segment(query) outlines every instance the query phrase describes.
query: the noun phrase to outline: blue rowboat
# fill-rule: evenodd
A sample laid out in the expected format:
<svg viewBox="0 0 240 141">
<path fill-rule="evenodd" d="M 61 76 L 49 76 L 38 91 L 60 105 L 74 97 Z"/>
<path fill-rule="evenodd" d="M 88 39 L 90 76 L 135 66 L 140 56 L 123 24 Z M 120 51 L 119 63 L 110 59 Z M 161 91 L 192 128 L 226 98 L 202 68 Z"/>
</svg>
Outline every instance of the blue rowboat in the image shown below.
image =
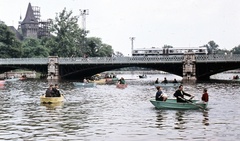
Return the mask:
<svg viewBox="0 0 240 141">
<path fill-rule="evenodd" d="M 96 87 L 96 83 L 91 83 L 93 82 L 87 83 L 77 82 L 73 82 L 74 86 L 77 87 L 88 87 L 86 88 L 92 87 Z"/>
<path fill-rule="evenodd" d="M 191 99 L 192 103 L 191 102 L 183 103 L 178 103 L 177 104 L 176 99 L 167 99 L 166 101 L 162 101 L 150 100 L 151 103 L 158 109 L 172 109 L 187 110 L 192 110 L 201 109 L 203 110 L 207 108 L 207 103 L 203 103 L 198 100 L 192 100 Z"/>
<path fill-rule="evenodd" d="M 118 82 L 118 78 L 107 78 L 105 79 L 106 83 L 107 84 L 116 84 Z"/>
</svg>

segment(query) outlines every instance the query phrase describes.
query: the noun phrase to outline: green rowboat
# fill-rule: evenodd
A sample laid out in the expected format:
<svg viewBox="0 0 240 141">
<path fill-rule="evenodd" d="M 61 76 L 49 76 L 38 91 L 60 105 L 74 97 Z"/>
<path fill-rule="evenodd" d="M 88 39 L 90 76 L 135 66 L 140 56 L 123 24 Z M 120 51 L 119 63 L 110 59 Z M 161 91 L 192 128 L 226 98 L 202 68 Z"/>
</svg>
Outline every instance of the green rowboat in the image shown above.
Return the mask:
<svg viewBox="0 0 240 141">
<path fill-rule="evenodd" d="M 158 109 L 173 109 L 186 110 L 190 110 L 201 109 L 203 110 L 207 108 L 207 103 L 203 103 L 198 100 L 192 100 L 191 99 L 192 103 L 191 102 L 183 103 L 178 103 L 177 104 L 176 99 L 167 99 L 167 101 L 162 101 L 150 100 L 151 103 Z"/>
</svg>

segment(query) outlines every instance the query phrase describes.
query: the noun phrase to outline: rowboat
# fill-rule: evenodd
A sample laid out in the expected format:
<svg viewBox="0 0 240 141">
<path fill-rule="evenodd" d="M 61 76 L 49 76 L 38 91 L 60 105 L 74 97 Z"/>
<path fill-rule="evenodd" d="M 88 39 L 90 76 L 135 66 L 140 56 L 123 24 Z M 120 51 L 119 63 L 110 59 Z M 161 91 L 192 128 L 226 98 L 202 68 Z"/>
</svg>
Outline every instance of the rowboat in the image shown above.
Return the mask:
<svg viewBox="0 0 240 141">
<path fill-rule="evenodd" d="M 49 104 L 60 103 L 64 101 L 64 97 L 62 93 L 60 97 L 46 97 L 44 93 L 43 95 L 40 96 L 40 102 L 44 104 Z"/>
<path fill-rule="evenodd" d="M 150 100 L 151 103 L 158 109 L 172 109 L 187 110 L 205 109 L 207 108 L 207 103 L 203 103 L 198 100 L 192 100 L 191 99 L 192 103 L 191 102 L 183 103 L 178 103 L 177 104 L 176 99 L 168 99 L 165 101 L 157 101 L 154 99 L 155 100 Z"/>
<path fill-rule="evenodd" d="M 122 89 L 126 88 L 127 86 L 127 84 L 117 84 L 116 87 Z"/>
<path fill-rule="evenodd" d="M 168 88 L 173 87 L 174 88 L 178 87 L 181 83 L 156 83 L 158 84 L 155 83 L 154 85 L 155 87 L 160 86 L 161 87 Z"/>
<path fill-rule="evenodd" d="M 5 80 L 0 80 L 0 85 L 4 85 L 5 84 Z"/>
<path fill-rule="evenodd" d="M 17 81 L 21 79 L 19 78 L 7 78 L 9 79 L 5 79 L 5 81 Z"/>
<path fill-rule="evenodd" d="M 106 78 L 105 82 L 106 80 L 106 84 L 116 84 L 118 82 L 118 78 Z"/>
<path fill-rule="evenodd" d="M 139 78 L 147 78 L 147 75 L 139 75 Z"/>
<path fill-rule="evenodd" d="M 40 103 L 41 106 L 44 106 L 49 109 L 56 109 L 56 107 L 62 107 L 64 104 L 64 102 L 59 102 L 57 103 L 49 103 L 51 104 L 47 103 Z"/>
<path fill-rule="evenodd" d="M 96 83 L 91 83 L 93 82 L 88 83 L 78 82 L 73 82 L 74 86 L 77 87 L 88 87 L 86 88 L 92 87 L 96 87 Z"/>
<path fill-rule="evenodd" d="M 88 82 L 93 83 L 100 84 L 101 85 L 106 84 L 106 80 L 104 79 L 100 79 L 98 80 L 91 80 Z"/>
</svg>

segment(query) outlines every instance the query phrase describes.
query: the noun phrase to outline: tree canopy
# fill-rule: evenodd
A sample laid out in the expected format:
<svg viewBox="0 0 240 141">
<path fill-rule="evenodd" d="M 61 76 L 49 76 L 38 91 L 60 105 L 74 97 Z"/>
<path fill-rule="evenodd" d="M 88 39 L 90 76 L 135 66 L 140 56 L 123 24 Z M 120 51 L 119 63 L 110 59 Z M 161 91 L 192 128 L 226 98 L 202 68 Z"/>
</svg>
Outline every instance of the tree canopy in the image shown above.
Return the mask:
<svg viewBox="0 0 240 141">
<path fill-rule="evenodd" d="M 1 23 L 0 26 L 0 34 L 1 32 L 0 37 L 0 58 L 18 58 L 22 56 L 21 42 L 20 44 L 20 42 L 5 24 Z"/>
</svg>

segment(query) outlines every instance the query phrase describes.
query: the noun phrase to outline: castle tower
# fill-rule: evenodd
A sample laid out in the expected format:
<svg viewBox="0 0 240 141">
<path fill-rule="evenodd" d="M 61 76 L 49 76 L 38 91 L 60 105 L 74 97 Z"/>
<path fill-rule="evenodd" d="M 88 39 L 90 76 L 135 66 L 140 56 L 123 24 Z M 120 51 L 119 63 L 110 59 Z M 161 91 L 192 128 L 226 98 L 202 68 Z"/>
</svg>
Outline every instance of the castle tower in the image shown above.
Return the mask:
<svg viewBox="0 0 240 141">
<path fill-rule="evenodd" d="M 39 13 L 41 12 L 38 12 L 34 11 L 31 5 L 31 3 L 29 3 L 25 18 L 24 19 L 21 23 L 21 27 L 23 36 L 25 38 L 29 37 L 34 38 L 38 38 L 38 33 L 39 25 L 39 21 L 38 23 L 39 17 L 40 15 L 37 15 L 37 16 L 36 18 L 34 14 Z M 39 11 L 39 9 L 36 10 Z"/>
</svg>

